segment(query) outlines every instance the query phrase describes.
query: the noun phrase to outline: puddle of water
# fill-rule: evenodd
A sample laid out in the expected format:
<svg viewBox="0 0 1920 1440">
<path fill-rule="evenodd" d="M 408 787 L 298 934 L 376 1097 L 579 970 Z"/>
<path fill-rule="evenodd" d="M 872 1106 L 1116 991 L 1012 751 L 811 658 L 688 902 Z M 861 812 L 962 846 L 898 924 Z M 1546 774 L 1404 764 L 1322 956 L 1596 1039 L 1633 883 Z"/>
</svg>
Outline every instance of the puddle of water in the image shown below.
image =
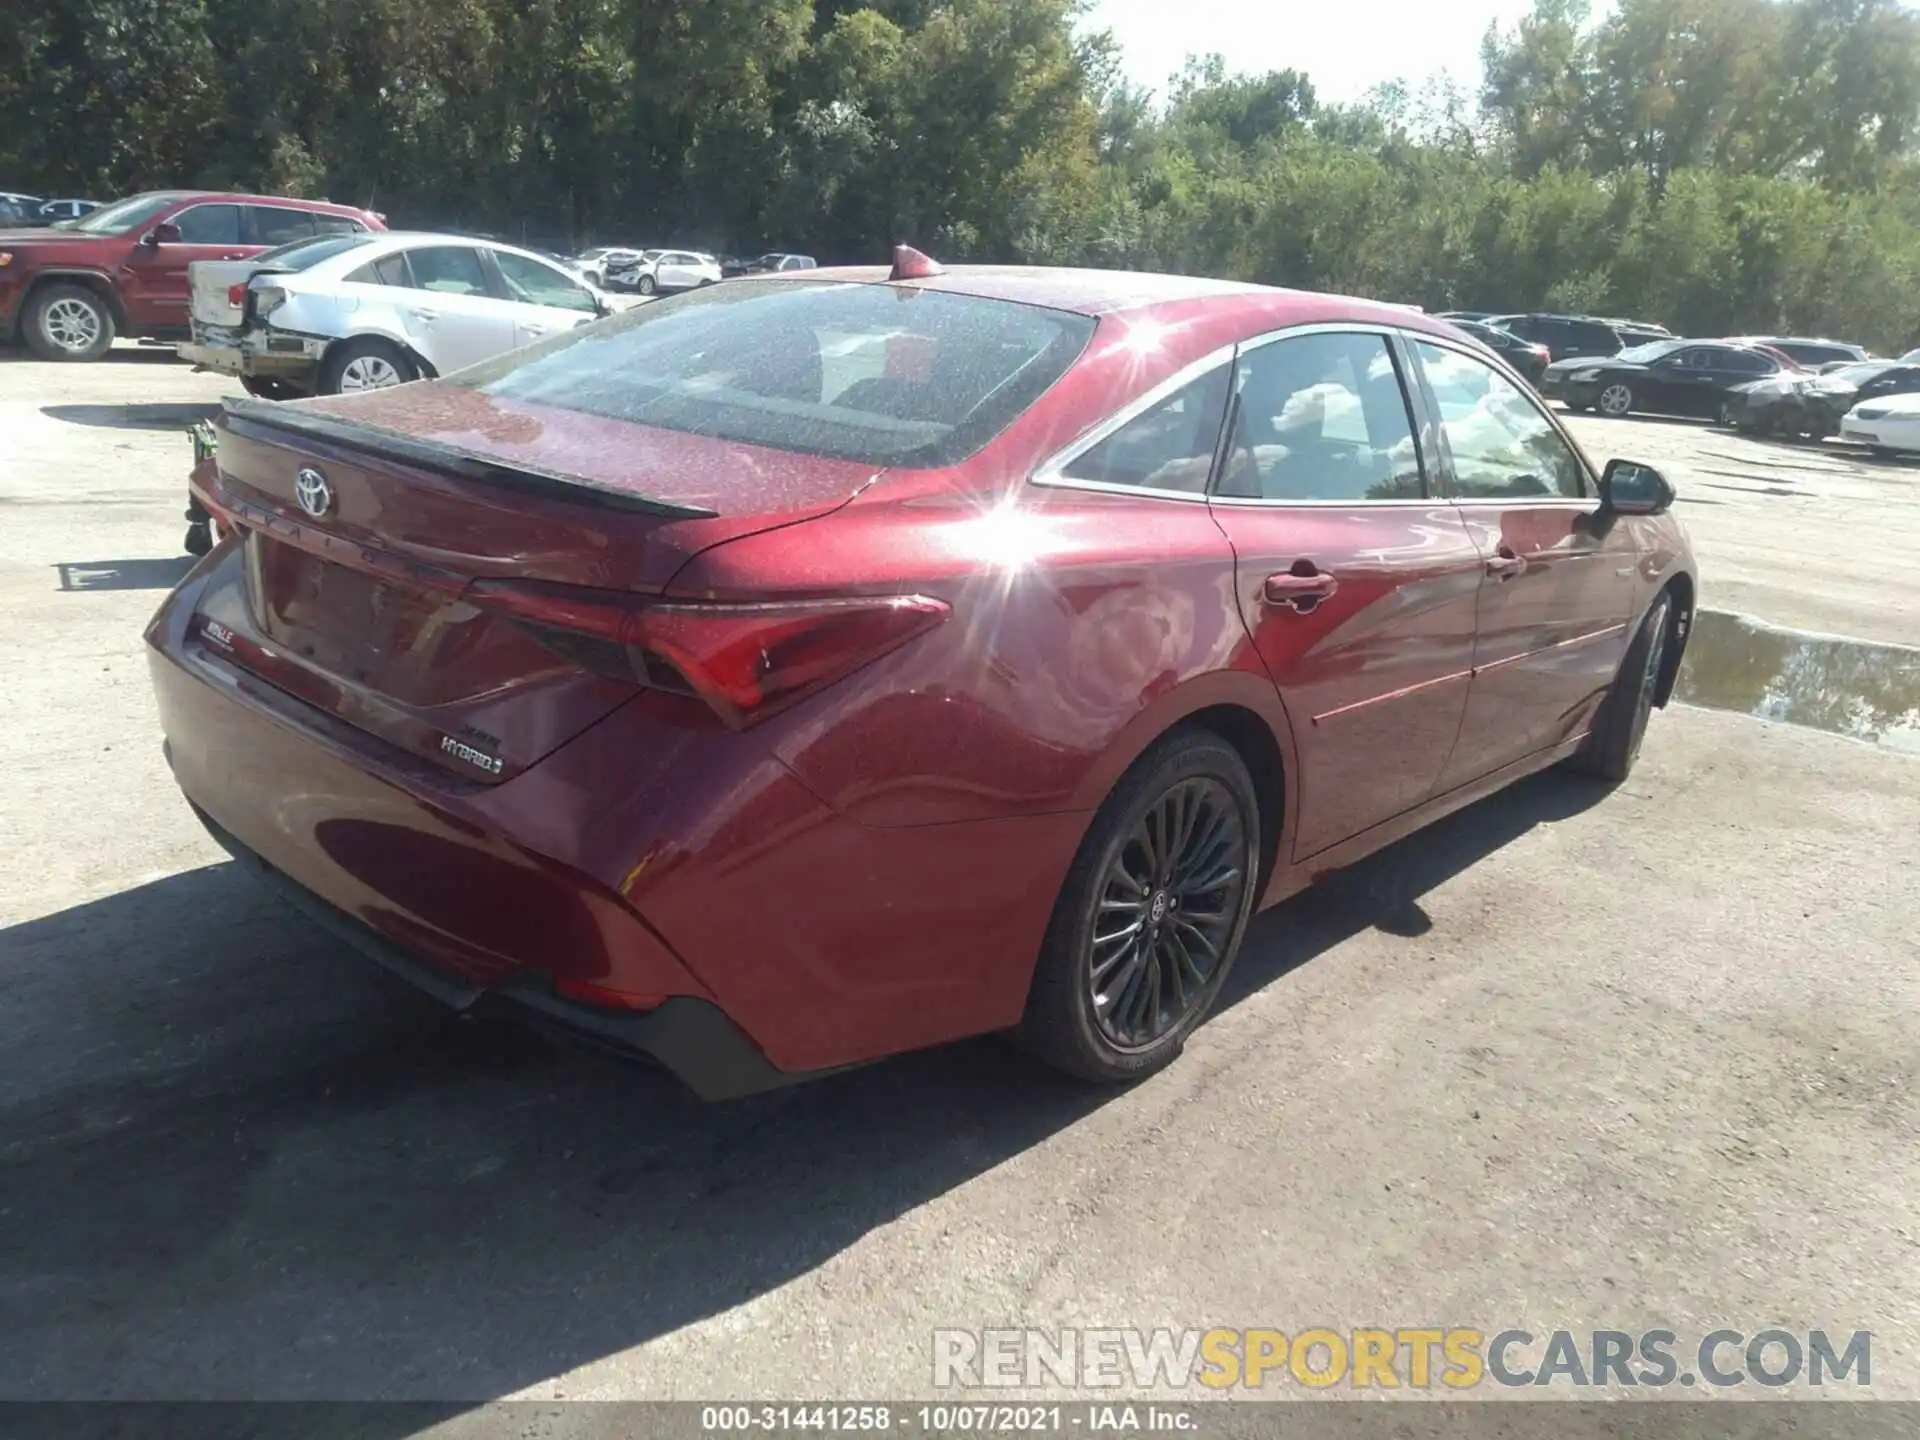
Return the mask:
<svg viewBox="0 0 1920 1440">
<path fill-rule="evenodd" d="M 1920 650 L 1777 628 L 1743 615 L 1702 609 L 1697 613 L 1674 694 L 1679 701 L 1817 728 L 1920 755 Z"/>
</svg>

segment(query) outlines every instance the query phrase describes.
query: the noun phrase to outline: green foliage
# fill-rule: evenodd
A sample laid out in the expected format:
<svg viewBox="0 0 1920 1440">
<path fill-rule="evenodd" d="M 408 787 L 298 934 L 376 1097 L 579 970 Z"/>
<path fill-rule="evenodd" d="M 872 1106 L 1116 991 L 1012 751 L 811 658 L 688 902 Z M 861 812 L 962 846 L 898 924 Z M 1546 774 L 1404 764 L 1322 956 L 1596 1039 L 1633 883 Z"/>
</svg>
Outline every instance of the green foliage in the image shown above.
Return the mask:
<svg viewBox="0 0 1920 1440">
<path fill-rule="evenodd" d="M 1625 0 L 1589 11 L 1586 0 L 1543 0 L 1511 31 L 1486 36 L 1479 96 L 1387 84 L 1357 106 L 1321 103 L 1305 74 L 1233 75 L 1218 56 L 1190 61 L 1163 101 L 1120 83 L 1110 40 L 1076 33 L 1078 0 L 37 0 L 0 31 L 0 179 L 10 188 L 101 196 L 179 183 L 253 188 L 367 203 L 407 225 L 469 227 L 554 245 L 595 240 L 807 249 L 827 259 L 878 261 L 900 239 L 952 258 L 1185 270 L 1446 307 L 1571 308 L 1654 318 L 1692 334 L 1784 329 L 1827 332 L 1903 350 L 1920 334 L 1920 16 L 1895 0 Z"/>
</svg>

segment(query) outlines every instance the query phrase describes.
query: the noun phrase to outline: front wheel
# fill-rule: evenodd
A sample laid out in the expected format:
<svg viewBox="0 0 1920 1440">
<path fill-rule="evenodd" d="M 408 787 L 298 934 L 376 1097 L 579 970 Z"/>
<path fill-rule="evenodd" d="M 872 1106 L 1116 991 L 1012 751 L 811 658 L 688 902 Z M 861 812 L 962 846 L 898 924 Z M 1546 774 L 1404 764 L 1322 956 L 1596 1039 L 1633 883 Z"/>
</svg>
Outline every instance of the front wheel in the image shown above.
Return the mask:
<svg viewBox="0 0 1920 1440">
<path fill-rule="evenodd" d="M 27 307 L 23 328 L 27 346 L 37 358 L 48 361 L 81 362 L 98 360 L 107 352 L 115 336 L 115 325 L 110 308 L 98 294 L 82 285 L 54 284 L 37 289 Z"/>
<path fill-rule="evenodd" d="M 1615 783 L 1624 781 L 1635 764 L 1658 689 L 1672 625 L 1672 596 L 1664 590 L 1648 609 L 1586 739 L 1571 761 L 1572 767 Z"/>
<path fill-rule="evenodd" d="M 657 283 L 653 275 L 643 275 L 638 279 L 637 290 L 642 296 L 652 296 L 657 291 Z"/>
<path fill-rule="evenodd" d="M 1049 1065 L 1085 1079 L 1114 1083 L 1139 1078 L 1170 1064 L 1213 1005 L 1237 955 L 1255 894 L 1261 848 L 1259 811 L 1251 776 L 1238 751 L 1211 731 L 1185 730 L 1169 735 L 1133 765 L 1098 812 L 1058 897 L 1015 1042 Z"/>
<path fill-rule="evenodd" d="M 1601 390 L 1597 399 L 1597 407 L 1602 414 L 1612 418 L 1620 418 L 1629 414 L 1634 407 L 1635 398 L 1631 387 L 1623 382 L 1613 382 Z"/>
</svg>

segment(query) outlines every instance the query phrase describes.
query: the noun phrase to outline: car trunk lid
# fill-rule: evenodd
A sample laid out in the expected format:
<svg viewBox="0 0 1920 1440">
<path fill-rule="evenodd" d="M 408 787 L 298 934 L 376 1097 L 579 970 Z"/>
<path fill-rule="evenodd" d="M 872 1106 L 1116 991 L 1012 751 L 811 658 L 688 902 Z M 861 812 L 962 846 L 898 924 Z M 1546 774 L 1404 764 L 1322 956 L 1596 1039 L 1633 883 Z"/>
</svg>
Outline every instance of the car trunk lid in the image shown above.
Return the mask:
<svg viewBox="0 0 1920 1440">
<path fill-rule="evenodd" d="M 240 327 L 244 320 L 244 291 L 237 303 L 231 292 L 244 285 L 255 275 L 274 268 L 248 260 L 232 261 L 197 261 L 189 265 L 190 292 L 189 301 L 191 322 L 196 326 L 232 329 Z"/>
<path fill-rule="evenodd" d="M 279 406 L 230 399 L 221 427 L 211 499 L 243 534 L 240 584 L 209 589 L 199 623 L 201 639 L 228 662 L 412 754 L 482 784 L 509 779 L 634 695 L 639 682 L 584 663 L 544 627 L 483 603 L 488 587 L 532 584 L 600 595 L 658 595 L 689 556 L 722 541 L 825 514 L 843 504 L 873 477 L 872 466 L 780 452 L 494 397 L 430 381 L 376 394 Z"/>
</svg>

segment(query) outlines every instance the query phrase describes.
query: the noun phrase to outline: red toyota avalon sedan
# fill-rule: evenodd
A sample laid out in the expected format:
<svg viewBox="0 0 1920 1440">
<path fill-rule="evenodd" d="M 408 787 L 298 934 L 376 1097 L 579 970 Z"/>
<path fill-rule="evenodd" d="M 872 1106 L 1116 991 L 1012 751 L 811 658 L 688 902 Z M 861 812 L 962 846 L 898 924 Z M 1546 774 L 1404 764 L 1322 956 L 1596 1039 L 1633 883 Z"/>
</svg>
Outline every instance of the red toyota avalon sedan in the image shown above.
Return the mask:
<svg viewBox="0 0 1920 1440">
<path fill-rule="evenodd" d="M 1622 460 L 1598 473 L 1512 370 L 1454 328 L 1395 307 L 1209 280 L 1068 270 L 940 267 L 903 251 L 894 269 L 806 271 L 734 282 L 646 306 L 436 381 L 288 406 L 233 400 L 193 484 L 226 536 L 163 604 L 147 635 L 169 757 L 180 787 L 216 838 L 323 927 L 454 1004 L 499 1003 L 654 1058 L 714 1099 L 970 1034 L 1004 1032 L 1074 1075 L 1120 1081 L 1169 1063 L 1222 989 L 1252 911 L 1517 778 L 1562 760 L 1617 781 L 1671 690 L 1694 605 L 1697 575 L 1664 478 Z"/>
</svg>

